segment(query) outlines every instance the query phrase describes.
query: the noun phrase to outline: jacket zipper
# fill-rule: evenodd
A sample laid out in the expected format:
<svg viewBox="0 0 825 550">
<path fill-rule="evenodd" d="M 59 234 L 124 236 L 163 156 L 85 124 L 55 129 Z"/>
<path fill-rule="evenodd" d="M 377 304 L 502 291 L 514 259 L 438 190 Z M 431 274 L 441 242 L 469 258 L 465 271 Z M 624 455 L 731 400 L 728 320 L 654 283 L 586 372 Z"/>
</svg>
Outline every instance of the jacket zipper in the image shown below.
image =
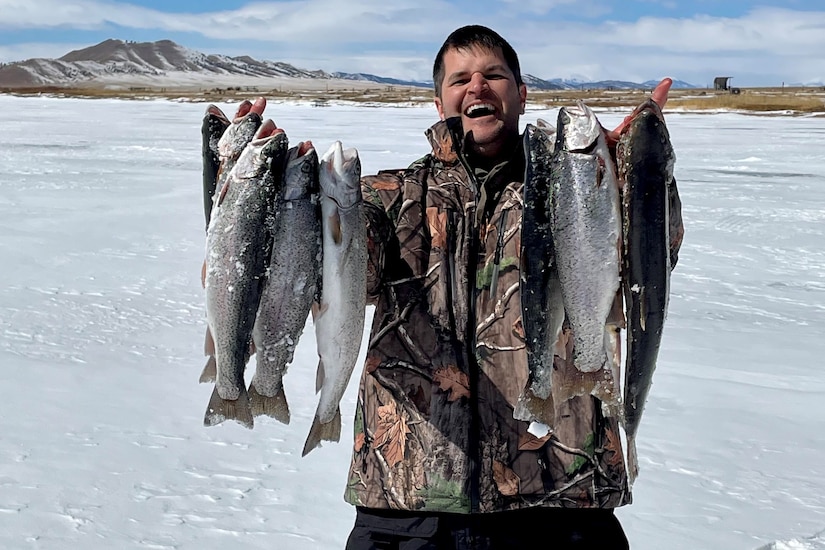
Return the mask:
<svg viewBox="0 0 825 550">
<path fill-rule="evenodd" d="M 468 294 L 467 325 L 465 329 L 466 353 L 468 360 L 468 373 L 470 389 L 469 405 L 470 409 L 470 432 L 468 436 L 468 452 L 470 464 L 470 504 L 471 512 L 478 512 L 480 507 L 480 475 L 481 471 L 480 454 L 480 421 L 478 407 L 478 385 L 480 367 L 476 358 L 476 303 L 478 291 L 477 284 L 477 274 L 479 239 L 479 230 L 478 213 L 474 212 L 472 219 L 472 231 L 470 231 L 468 278 L 470 288 Z M 472 187 L 476 210 L 480 200 L 480 189 L 477 179 L 467 163 L 462 151 L 458 156 L 463 167 L 468 176 L 468 180 Z"/>
</svg>

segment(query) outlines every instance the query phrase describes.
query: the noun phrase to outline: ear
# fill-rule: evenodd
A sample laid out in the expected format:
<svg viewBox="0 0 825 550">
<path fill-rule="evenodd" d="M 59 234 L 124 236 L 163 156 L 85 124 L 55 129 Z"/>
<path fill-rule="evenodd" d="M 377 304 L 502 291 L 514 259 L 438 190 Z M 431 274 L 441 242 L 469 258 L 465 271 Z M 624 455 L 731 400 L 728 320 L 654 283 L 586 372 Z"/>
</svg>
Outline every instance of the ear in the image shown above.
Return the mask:
<svg viewBox="0 0 825 550">
<path fill-rule="evenodd" d="M 446 119 L 443 109 L 443 106 L 441 100 L 437 95 L 435 98 L 434 96 L 434 102 L 439 116 L 442 121 Z"/>
<path fill-rule="evenodd" d="M 520 98 L 521 110 L 520 114 L 524 115 L 525 111 L 527 92 L 527 88 L 525 84 L 522 84 L 519 88 L 519 94 Z"/>
</svg>

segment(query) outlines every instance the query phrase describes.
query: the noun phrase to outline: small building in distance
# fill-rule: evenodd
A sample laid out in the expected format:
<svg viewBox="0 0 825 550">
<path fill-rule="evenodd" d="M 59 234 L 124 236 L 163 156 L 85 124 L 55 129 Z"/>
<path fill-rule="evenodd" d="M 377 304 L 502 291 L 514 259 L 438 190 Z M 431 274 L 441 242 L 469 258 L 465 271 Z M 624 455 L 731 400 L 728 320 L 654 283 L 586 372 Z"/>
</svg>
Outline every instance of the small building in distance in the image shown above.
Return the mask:
<svg viewBox="0 0 825 550">
<path fill-rule="evenodd" d="M 729 89 L 729 82 L 732 77 L 728 76 L 719 76 L 714 78 L 714 89 L 718 91 L 725 91 Z"/>
<path fill-rule="evenodd" d="M 733 94 L 739 94 L 741 90 L 737 88 L 730 87 L 729 83 L 732 76 L 719 76 L 714 78 L 714 90 L 719 91 L 728 91 Z"/>
</svg>

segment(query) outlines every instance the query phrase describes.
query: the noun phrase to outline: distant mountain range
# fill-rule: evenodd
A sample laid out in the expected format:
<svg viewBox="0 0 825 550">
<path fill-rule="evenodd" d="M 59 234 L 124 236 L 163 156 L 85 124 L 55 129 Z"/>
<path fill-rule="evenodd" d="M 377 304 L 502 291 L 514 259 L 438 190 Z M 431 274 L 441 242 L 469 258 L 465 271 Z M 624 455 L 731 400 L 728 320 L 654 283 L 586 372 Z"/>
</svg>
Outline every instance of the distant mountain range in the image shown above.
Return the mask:
<svg viewBox="0 0 825 550">
<path fill-rule="evenodd" d="M 209 55 L 181 46 L 170 40 L 142 43 L 110 39 L 90 47 L 73 51 L 57 59 L 36 58 L 17 62 L 0 64 L 0 88 L 14 88 L 56 86 L 60 87 L 97 84 L 114 85 L 140 84 L 172 87 L 177 85 L 213 82 L 228 86 L 235 79 L 247 86 L 259 79 L 277 78 L 371 82 L 386 85 L 414 86 L 432 89 L 432 82 L 403 80 L 364 73 L 327 72 L 301 69 L 287 63 L 257 60 L 247 56 L 232 57 L 221 55 Z M 543 90 L 584 89 L 638 89 L 655 87 L 657 80 L 638 83 L 622 81 L 608 81 L 588 82 L 560 79 L 545 80 L 525 73 L 523 77 L 529 89 Z M 688 83 L 674 79 L 673 88 L 696 88 Z"/>
</svg>

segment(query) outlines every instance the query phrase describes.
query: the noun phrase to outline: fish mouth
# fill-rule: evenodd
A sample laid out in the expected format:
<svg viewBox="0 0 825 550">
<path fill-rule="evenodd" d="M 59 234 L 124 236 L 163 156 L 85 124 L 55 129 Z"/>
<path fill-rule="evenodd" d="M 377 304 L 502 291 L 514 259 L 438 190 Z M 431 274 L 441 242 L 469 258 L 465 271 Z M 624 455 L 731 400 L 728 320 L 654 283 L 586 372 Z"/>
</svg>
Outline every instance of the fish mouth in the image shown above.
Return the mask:
<svg viewBox="0 0 825 550">
<path fill-rule="evenodd" d="M 477 102 L 467 107 L 463 112 L 464 116 L 471 119 L 481 118 L 482 117 L 495 115 L 497 111 L 496 107 L 492 103 L 486 102 Z"/>
<path fill-rule="evenodd" d="M 310 150 L 315 149 L 311 141 L 307 141 L 299 143 L 297 153 L 297 157 L 301 157 L 307 154 Z"/>
</svg>

